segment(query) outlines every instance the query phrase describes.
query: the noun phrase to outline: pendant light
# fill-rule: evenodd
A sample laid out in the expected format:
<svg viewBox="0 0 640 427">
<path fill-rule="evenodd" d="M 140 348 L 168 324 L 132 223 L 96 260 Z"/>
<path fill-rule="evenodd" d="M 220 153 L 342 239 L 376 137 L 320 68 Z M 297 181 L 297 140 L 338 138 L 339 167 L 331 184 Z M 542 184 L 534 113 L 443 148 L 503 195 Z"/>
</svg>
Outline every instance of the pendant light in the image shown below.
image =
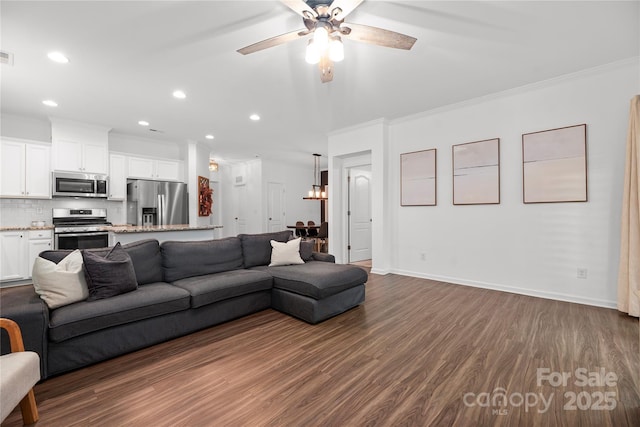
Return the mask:
<svg viewBox="0 0 640 427">
<path fill-rule="evenodd" d="M 324 190 L 320 184 L 320 154 L 314 153 L 314 179 L 313 183 L 312 188 L 308 193 L 308 197 L 303 197 L 304 200 L 328 200 L 325 186 Z"/>
</svg>

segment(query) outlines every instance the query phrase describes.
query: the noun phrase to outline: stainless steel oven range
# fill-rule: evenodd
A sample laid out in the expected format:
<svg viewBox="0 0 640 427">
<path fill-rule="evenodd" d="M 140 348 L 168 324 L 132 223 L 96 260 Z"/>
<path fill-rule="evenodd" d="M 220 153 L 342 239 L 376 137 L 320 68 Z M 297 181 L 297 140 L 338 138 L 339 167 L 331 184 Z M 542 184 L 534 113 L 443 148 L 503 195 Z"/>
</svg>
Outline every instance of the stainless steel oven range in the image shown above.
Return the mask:
<svg viewBox="0 0 640 427">
<path fill-rule="evenodd" d="M 83 249 L 103 247 L 108 247 L 108 232 L 104 231 L 104 227 L 112 224 L 107 221 L 106 209 L 65 209 L 55 208 L 53 211 L 53 219 L 55 243 L 55 249 Z"/>
</svg>

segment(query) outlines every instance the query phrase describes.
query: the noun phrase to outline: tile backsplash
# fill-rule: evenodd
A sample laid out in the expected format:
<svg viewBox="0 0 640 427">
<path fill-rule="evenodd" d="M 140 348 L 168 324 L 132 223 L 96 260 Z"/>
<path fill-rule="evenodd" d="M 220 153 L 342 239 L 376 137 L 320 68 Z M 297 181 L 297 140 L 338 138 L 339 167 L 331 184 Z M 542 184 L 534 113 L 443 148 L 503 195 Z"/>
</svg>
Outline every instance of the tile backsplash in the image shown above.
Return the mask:
<svg viewBox="0 0 640 427">
<path fill-rule="evenodd" d="M 11 226 L 29 226 L 32 221 L 45 221 L 46 225 L 52 225 L 52 208 L 102 208 L 107 209 L 107 220 L 115 224 L 122 224 L 126 223 L 126 206 L 125 202 L 90 199 L 56 198 L 57 199 L 0 199 L 0 226 L 4 227 Z"/>
</svg>

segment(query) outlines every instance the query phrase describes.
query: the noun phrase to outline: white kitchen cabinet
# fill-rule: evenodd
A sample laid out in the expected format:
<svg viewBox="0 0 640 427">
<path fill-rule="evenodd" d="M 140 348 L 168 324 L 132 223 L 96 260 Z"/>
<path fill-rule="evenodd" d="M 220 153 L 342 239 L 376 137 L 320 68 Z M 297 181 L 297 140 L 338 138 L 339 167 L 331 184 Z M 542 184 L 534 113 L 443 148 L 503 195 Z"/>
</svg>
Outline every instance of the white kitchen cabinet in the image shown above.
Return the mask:
<svg viewBox="0 0 640 427">
<path fill-rule="evenodd" d="M 0 197 L 23 198 L 35 198 L 46 199 L 51 197 L 50 149 L 48 145 L 24 142 L 18 140 L 2 139 L 0 153 Z"/>
<path fill-rule="evenodd" d="M 27 272 L 27 264 L 28 260 L 27 245 L 28 235 L 27 231 L 5 231 L 0 233 L 0 281 L 18 280 L 25 279 L 30 276 L 30 272 Z"/>
<path fill-rule="evenodd" d="M 156 160 L 156 179 L 163 180 L 176 181 L 180 181 L 180 177 L 179 174 L 180 170 L 180 166 L 179 162 L 162 160 Z"/>
<path fill-rule="evenodd" d="M 60 139 L 54 139 L 52 143 L 53 155 L 53 169 L 55 170 L 102 174 L 107 174 L 108 169 L 107 165 L 108 153 L 107 145 L 87 142 L 82 142 Z"/>
<path fill-rule="evenodd" d="M 42 251 L 53 249 L 53 235 L 52 230 L 28 230 L 28 251 L 27 249 L 28 256 L 28 263 L 26 267 L 26 277 L 30 278 L 35 260 Z"/>
<path fill-rule="evenodd" d="M 112 154 L 110 155 L 109 176 L 109 200 L 124 200 L 126 196 L 126 157 L 122 155 Z"/>
<path fill-rule="evenodd" d="M 130 157 L 129 160 L 128 177 L 133 178 L 170 181 L 181 181 L 180 172 L 180 162 L 168 160 L 134 157 Z"/>
<path fill-rule="evenodd" d="M 133 157 L 129 157 L 128 172 L 128 177 L 137 178 L 147 179 L 151 179 L 155 178 L 155 173 L 154 162 L 152 159 L 144 158 Z"/>
<path fill-rule="evenodd" d="M 66 171 L 99 174 L 108 174 L 108 133 L 110 129 L 105 127 L 58 118 L 50 118 L 51 122 L 52 152 L 52 169 L 58 171 Z"/>
<path fill-rule="evenodd" d="M 107 174 L 108 172 L 108 148 L 107 146 L 89 143 L 83 143 L 83 172 L 89 172 Z"/>
</svg>

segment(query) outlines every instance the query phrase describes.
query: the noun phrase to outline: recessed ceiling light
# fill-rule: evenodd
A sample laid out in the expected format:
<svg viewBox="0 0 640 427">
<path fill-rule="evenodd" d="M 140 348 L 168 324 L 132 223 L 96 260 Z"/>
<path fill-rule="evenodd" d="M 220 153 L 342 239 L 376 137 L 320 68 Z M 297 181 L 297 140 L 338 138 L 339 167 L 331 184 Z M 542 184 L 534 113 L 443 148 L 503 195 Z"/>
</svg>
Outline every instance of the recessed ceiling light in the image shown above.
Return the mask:
<svg viewBox="0 0 640 427">
<path fill-rule="evenodd" d="M 186 98 L 186 94 L 182 91 L 181 90 L 177 90 L 173 92 L 173 96 L 176 98 L 180 99 L 184 99 Z"/>
<path fill-rule="evenodd" d="M 260 120 L 260 116 L 257 114 L 251 114 L 249 118 L 254 121 L 256 121 Z"/>
<path fill-rule="evenodd" d="M 70 61 L 69 60 L 63 53 L 55 51 L 56 52 L 51 52 L 47 55 L 49 59 L 55 62 L 60 63 L 67 63 Z"/>
<path fill-rule="evenodd" d="M 57 107 L 58 105 L 55 101 L 51 100 L 43 100 L 42 103 L 47 106 L 52 107 Z"/>
<path fill-rule="evenodd" d="M 142 126 L 149 126 L 149 122 L 143 120 L 139 120 L 141 121 L 138 121 L 138 124 Z"/>
<path fill-rule="evenodd" d="M 214 138 L 214 136 L 210 134 L 209 134 L 205 136 L 206 139 L 213 140 Z"/>
</svg>

